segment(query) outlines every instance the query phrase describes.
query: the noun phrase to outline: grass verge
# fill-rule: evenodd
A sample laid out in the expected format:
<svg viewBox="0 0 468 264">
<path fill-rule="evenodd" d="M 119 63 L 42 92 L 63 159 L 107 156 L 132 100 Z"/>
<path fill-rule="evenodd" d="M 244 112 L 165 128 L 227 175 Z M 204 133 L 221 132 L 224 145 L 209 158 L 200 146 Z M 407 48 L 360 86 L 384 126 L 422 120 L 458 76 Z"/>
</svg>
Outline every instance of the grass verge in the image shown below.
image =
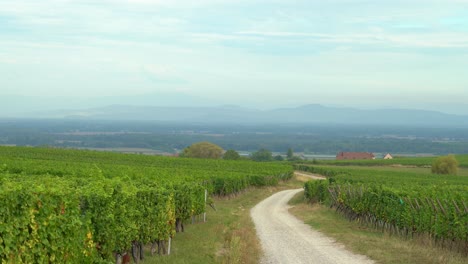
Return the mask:
<svg viewBox="0 0 468 264">
<path fill-rule="evenodd" d="M 290 205 L 295 206 L 289 210 L 294 215 L 315 229 L 334 239 L 351 251 L 359 254 L 366 255 L 378 263 L 425 263 L 444 263 L 457 264 L 468 263 L 468 258 L 456 253 L 429 245 L 423 241 L 408 240 L 383 233 L 363 226 L 358 223 L 348 221 L 333 209 L 318 204 L 312 205 L 306 203 L 302 192 L 300 192 L 290 201 Z"/>
<path fill-rule="evenodd" d="M 302 181 L 295 178 L 289 181 L 281 183 L 277 186 L 251 189 L 236 197 L 231 199 L 215 199 L 217 211 L 207 208 L 207 222 L 203 223 L 187 224 L 184 233 L 177 233 L 172 242 L 171 255 L 167 256 L 149 256 L 150 248 L 145 248 L 145 260 L 139 263 L 147 264 L 162 263 L 258 263 L 262 253 L 260 244 L 257 237 L 253 222 L 250 217 L 250 209 L 262 200 L 279 191 L 287 189 L 300 188 L 304 185 Z"/>
</svg>

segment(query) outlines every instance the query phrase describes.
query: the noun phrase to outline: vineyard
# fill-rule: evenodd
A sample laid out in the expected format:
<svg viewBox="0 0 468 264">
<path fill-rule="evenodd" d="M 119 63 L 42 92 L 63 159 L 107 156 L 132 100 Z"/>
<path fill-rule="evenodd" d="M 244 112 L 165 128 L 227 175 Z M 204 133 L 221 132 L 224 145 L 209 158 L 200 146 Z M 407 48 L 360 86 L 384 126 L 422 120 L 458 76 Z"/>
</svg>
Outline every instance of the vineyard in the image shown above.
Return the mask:
<svg viewBox="0 0 468 264">
<path fill-rule="evenodd" d="M 313 162 L 322 165 L 341 165 L 346 166 L 350 165 L 359 166 L 382 166 L 397 165 L 406 166 L 429 167 L 437 157 L 420 157 L 416 158 L 412 157 L 411 158 L 403 157 L 395 157 L 394 159 L 390 159 L 386 160 L 382 159 L 368 160 L 323 160 Z M 464 168 L 468 168 L 468 155 L 455 155 L 456 159 L 460 162 L 460 167 Z"/>
<path fill-rule="evenodd" d="M 327 176 L 328 181 L 310 181 L 305 184 L 305 197 L 312 202 L 320 202 L 333 207 L 349 219 L 397 235 L 410 238 L 419 237 L 432 241 L 436 244 L 468 255 L 468 176 L 438 175 L 432 175 L 428 173 L 379 169 L 368 167 L 359 168 L 355 167 L 334 166 L 296 165 L 296 169 Z"/>
<path fill-rule="evenodd" d="M 253 186 L 273 185 L 292 176 L 292 167 L 288 165 L 242 161 L 205 160 L 148 156 L 46 148 L 0 147 L 0 258 L 3 263 L 111 263 L 131 255 L 137 263 L 142 257 L 143 245 L 152 245 L 152 253 L 166 254 L 170 249 L 170 239 L 178 232 L 184 231 L 184 223 L 194 217 L 205 213 L 207 205 L 213 205 L 212 196 L 230 196 L 235 195 Z"/>
</svg>

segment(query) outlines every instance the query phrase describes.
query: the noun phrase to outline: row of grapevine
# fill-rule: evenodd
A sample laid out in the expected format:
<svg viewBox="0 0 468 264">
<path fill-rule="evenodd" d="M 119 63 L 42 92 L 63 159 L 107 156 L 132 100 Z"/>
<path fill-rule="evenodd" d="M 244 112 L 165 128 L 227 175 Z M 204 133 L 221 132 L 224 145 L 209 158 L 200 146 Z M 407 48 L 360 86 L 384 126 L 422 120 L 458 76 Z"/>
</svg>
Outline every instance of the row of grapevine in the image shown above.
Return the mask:
<svg viewBox="0 0 468 264">
<path fill-rule="evenodd" d="M 142 246 L 148 244 L 159 246 L 158 252 L 165 252 L 169 241 L 177 231 L 183 231 L 183 223 L 192 217 L 204 213 L 206 208 L 206 192 L 212 195 L 231 195 L 250 187 L 272 184 L 292 176 L 292 167 L 285 165 L 265 164 L 256 172 L 257 164 L 246 163 L 218 162 L 199 160 L 153 157 L 84 151 L 28 148 L 8 148 L 0 147 L 0 258 L 2 263 L 105 263 L 114 262 L 115 258 L 133 250 L 135 261 L 144 255 L 135 253 L 142 250 Z M 196 165 L 192 171 L 189 166 L 176 167 L 183 162 Z M 208 204 L 212 200 L 208 196 Z M 234 168 L 231 172 L 228 168 Z"/>
<path fill-rule="evenodd" d="M 203 186 L 194 185 L 185 187 L 182 208 L 178 208 L 175 198 L 177 191 L 169 186 L 141 186 L 136 182 L 130 182 L 119 179 L 75 179 L 71 178 L 65 179 L 47 175 L 36 177 L 3 174 L 0 191 L 1 211 L 0 222 L 4 228 L 0 229 L 1 244 L 0 249 L 0 260 L 7 263 L 93 263 L 113 259 L 115 254 L 122 254 L 128 250 L 134 240 L 146 244 L 168 239 L 174 235 L 174 226 L 177 218 L 185 220 L 194 214 L 204 211 L 205 204 L 199 200 Z"/>
<path fill-rule="evenodd" d="M 394 234 L 411 237 L 418 236 L 425 236 L 439 244 L 461 252 L 468 253 L 468 202 L 466 198 L 468 185 L 429 185 L 425 186 L 402 178 L 398 184 L 394 182 L 385 184 L 385 179 L 354 180 L 352 170 L 344 174 L 330 168 L 328 172 L 326 167 L 315 167 L 303 168 L 316 173 L 319 171 L 331 176 L 325 181 L 310 181 L 305 184 L 305 197 L 312 202 L 321 202 L 333 207 L 348 218 Z"/>
</svg>

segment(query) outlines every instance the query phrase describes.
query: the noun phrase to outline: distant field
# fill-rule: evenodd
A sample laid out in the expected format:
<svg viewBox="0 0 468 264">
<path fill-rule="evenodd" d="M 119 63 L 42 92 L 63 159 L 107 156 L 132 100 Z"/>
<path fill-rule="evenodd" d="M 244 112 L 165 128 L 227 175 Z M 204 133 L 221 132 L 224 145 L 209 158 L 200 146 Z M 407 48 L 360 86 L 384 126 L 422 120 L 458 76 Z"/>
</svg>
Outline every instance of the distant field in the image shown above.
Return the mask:
<svg viewBox="0 0 468 264">
<path fill-rule="evenodd" d="M 345 165 L 368 166 L 387 166 L 392 165 L 415 166 L 422 167 L 426 166 L 430 166 L 436 157 L 403 157 L 405 158 L 396 157 L 395 159 L 389 160 L 378 159 L 374 160 L 319 160 L 315 162 L 319 164 L 336 165 Z M 468 168 L 468 155 L 455 155 L 461 167 Z"/>
<path fill-rule="evenodd" d="M 298 166 L 296 168 L 316 173 L 323 174 L 328 177 L 332 177 L 338 182 L 345 182 L 355 184 L 371 184 L 384 185 L 399 191 L 403 190 L 437 186 L 444 187 L 453 187 L 459 189 L 466 190 L 465 198 L 468 198 L 468 169 L 462 169 L 458 176 L 450 175 L 435 175 L 430 173 L 430 169 L 426 168 L 419 168 L 372 166 L 373 167 L 359 166 L 340 166 L 318 165 L 304 167 Z"/>
<path fill-rule="evenodd" d="M 174 154 L 155 150 L 146 148 L 124 148 L 126 147 L 118 148 L 79 148 L 79 147 L 75 149 L 84 150 L 102 151 L 105 152 L 113 152 L 131 154 L 137 154 L 154 155 L 169 156 Z"/>
<path fill-rule="evenodd" d="M 424 166 L 425 167 L 419 166 L 364 166 L 352 165 L 348 165 L 345 167 L 351 171 L 371 171 L 373 175 L 384 176 L 389 173 L 391 174 L 395 173 L 400 175 L 408 173 L 417 175 L 422 176 L 422 175 L 427 176 L 427 175 L 436 176 L 431 174 L 431 168 Z M 468 168 L 459 168 L 457 176 L 468 176 Z M 332 167 L 343 168 L 343 166 L 332 165 L 334 166 Z M 325 166 L 324 164 L 319 166 Z"/>
</svg>

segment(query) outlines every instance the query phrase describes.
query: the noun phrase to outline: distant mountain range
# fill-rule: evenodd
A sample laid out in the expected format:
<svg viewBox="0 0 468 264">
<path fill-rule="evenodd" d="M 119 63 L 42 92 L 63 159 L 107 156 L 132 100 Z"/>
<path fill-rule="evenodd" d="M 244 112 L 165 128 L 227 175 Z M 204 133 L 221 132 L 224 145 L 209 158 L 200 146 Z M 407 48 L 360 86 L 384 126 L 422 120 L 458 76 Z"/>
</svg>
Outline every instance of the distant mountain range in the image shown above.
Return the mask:
<svg viewBox="0 0 468 264">
<path fill-rule="evenodd" d="M 386 109 L 368 110 L 346 107 L 333 107 L 316 104 L 311 104 L 298 107 L 282 108 L 270 110 L 262 110 L 231 105 L 215 106 L 219 104 L 212 101 L 176 92 L 162 93 L 130 96 L 90 97 L 62 97 L 2 96 L 2 102 L 0 106 L 0 118 L 58 118 L 90 120 L 126 120 L 159 121 L 193 123 L 220 123 L 243 124 L 360 124 L 385 125 L 448 127 L 468 127 L 468 115 L 455 115 L 434 111 L 402 109 Z"/>
<path fill-rule="evenodd" d="M 34 113 L 34 117 L 47 118 L 58 118 L 92 120 L 126 120 L 159 121 L 193 123 L 221 123 L 256 124 L 350 124 L 415 126 L 444 127 L 468 127 L 468 116 L 446 114 L 441 112 L 421 110 L 395 109 L 364 110 L 352 108 L 329 107 L 316 104 L 311 104 L 293 108 L 283 108 L 271 110 L 261 110 L 232 106 L 208 107 L 170 107 L 115 105 L 103 107 L 75 110 L 48 111 L 40 113 Z"/>
<path fill-rule="evenodd" d="M 71 109 L 89 109 L 112 105 L 122 104 L 123 101 L 127 105 L 147 105 L 170 106 L 197 106 L 216 105 L 208 100 L 175 92 L 173 93 L 168 92 L 164 93 L 159 93 L 129 96 L 78 97 L 68 96 L 20 96 L 15 95 L 5 96 L 0 96 L 2 100 L 0 104 L 0 117 L 35 117 L 56 114 L 57 110 L 62 109 L 67 112 Z"/>
</svg>

